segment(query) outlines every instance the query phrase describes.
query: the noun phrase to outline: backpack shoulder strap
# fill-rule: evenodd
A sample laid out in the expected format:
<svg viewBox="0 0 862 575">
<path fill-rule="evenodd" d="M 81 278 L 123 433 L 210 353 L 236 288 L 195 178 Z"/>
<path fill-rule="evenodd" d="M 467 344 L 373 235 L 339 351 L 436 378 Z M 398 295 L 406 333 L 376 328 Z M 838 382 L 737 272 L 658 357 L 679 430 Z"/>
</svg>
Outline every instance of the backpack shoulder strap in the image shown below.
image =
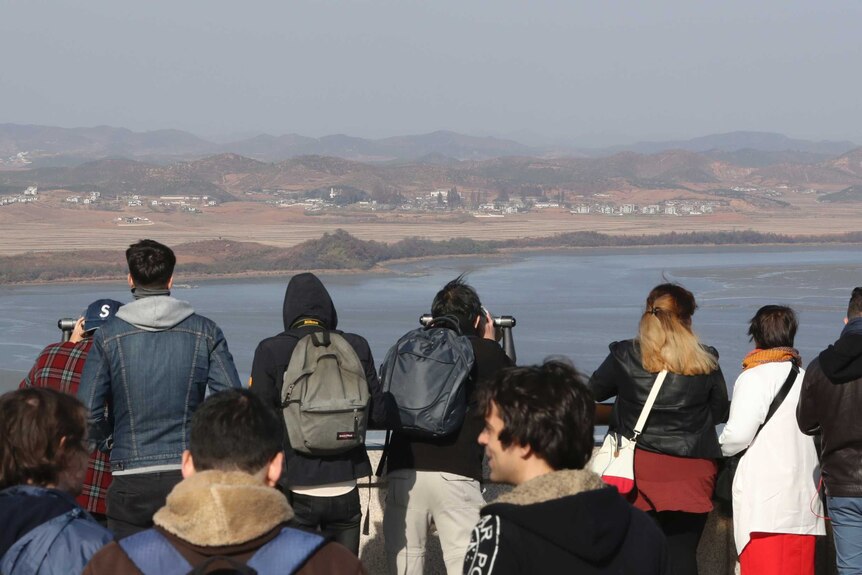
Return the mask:
<svg viewBox="0 0 862 575">
<path fill-rule="evenodd" d="M 118 543 L 139 570 L 145 575 L 184 575 L 193 568 L 174 546 L 160 533 L 152 528 L 122 539 Z"/>
<path fill-rule="evenodd" d="M 285 409 L 291 401 L 295 382 L 303 375 L 308 373 L 306 362 L 306 357 L 308 353 L 308 348 L 317 346 L 317 340 L 314 339 L 314 332 L 299 338 L 292 352 L 286 368 L 283 374 L 283 383 L 281 397 L 281 407 Z"/>
<path fill-rule="evenodd" d="M 331 336 L 329 330 L 324 330 L 320 331 L 316 331 L 311 334 L 312 342 L 315 347 L 319 347 L 321 346 L 326 347 L 330 346 L 331 342 Z"/>
<path fill-rule="evenodd" d="M 318 534 L 309 532 L 294 528 L 285 527 L 277 536 L 259 549 L 248 562 L 248 566 L 253 568 L 259 573 L 294 573 L 303 566 L 310 557 L 329 540 Z"/>
<path fill-rule="evenodd" d="M 758 429 L 758 433 L 762 429 L 775 413 L 782 404 L 784 400 L 787 396 L 795 381 L 799 373 L 799 368 L 796 362 L 791 362 L 791 368 L 785 381 L 773 400 L 770 405 L 764 421 Z"/>
</svg>

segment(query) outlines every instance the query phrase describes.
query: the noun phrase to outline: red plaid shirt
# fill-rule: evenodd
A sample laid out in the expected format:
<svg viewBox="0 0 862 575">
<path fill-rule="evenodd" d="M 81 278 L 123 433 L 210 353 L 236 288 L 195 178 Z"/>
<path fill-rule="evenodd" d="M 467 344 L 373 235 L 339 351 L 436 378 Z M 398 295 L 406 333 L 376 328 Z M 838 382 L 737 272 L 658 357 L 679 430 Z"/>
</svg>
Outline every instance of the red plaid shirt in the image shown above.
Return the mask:
<svg viewBox="0 0 862 575">
<path fill-rule="evenodd" d="M 72 395 L 76 395 L 79 385 L 86 357 L 92 344 L 92 338 L 87 338 L 77 343 L 67 342 L 51 344 L 41 352 L 31 370 L 18 388 L 35 387 L 51 388 Z M 89 512 L 102 514 L 106 513 L 105 495 L 112 480 L 108 455 L 96 450 L 90 457 L 82 492 L 77 498 L 78 504 Z"/>
</svg>

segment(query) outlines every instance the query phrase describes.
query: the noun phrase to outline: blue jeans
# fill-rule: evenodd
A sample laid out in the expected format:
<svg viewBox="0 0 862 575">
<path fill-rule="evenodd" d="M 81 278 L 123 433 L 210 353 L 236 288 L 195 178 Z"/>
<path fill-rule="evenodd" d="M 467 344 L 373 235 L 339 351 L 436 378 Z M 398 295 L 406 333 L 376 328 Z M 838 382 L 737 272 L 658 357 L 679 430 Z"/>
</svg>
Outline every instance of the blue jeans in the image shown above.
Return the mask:
<svg viewBox="0 0 862 575">
<path fill-rule="evenodd" d="M 290 498 L 294 513 L 294 517 L 290 525 L 315 531 L 319 530 L 326 535 L 332 536 L 335 541 L 342 544 L 358 556 L 360 537 L 361 507 L 358 487 L 346 494 L 333 497 L 320 497 L 304 495 L 290 492 Z"/>
<path fill-rule="evenodd" d="M 828 513 L 832 523 L 838 571 L 840 575 L 854 575 L 862 573 L 862 497 L 830 497 L 827 500 Z"/>
</svg>

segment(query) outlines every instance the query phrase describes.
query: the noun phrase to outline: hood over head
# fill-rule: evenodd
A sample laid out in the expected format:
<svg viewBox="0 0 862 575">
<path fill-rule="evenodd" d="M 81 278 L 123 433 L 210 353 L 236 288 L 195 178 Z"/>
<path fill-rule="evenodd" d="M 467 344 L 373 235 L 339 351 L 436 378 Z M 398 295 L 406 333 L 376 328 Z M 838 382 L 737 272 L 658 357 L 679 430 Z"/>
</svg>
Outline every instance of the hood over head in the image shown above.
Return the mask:
<svg viewBox="0 0 862 575">
<path fill-rule="evenodd" d="M 326 328 L 330 330 L 336 329 L 338 320 L 335 308 L 328 291 L 318 277 L 312 273 L 302 273 L 292 277 L 287 286 L 283 306 L 284 330 L 289 330 L 296 321 L 303 318 L 313 318 L 323 323 Z"/>
<path fill-rule="evenodd" d="M 136 300 L 121 307 L 114 316 L 144 330 L 156 332 L 170 329 L 194 314 L 194 310 L 188 302 L 181 301 L 169 296 L 154 296 Z"/>
<path fill-rule="evenodd" d="M 862 378 L 862 318 L 853 318 L 846 325 L 839 339 L 820 353 L 819 358 L 823 373 L 831 382 L 841 384 Z"/>
<path fill-rule="evenodd" d="M 615 488 L 609 487 L 593 472 L 586 470 L 560 470 L 533 479 L 516 487 L 482 510 L 482 515 L 494 514 L 516 524 L 522 529 L 590 563 L 601 563 L 615 556 L 626 538 L 632 516 L 632 506 L 618 494 Z"/>
</svg>

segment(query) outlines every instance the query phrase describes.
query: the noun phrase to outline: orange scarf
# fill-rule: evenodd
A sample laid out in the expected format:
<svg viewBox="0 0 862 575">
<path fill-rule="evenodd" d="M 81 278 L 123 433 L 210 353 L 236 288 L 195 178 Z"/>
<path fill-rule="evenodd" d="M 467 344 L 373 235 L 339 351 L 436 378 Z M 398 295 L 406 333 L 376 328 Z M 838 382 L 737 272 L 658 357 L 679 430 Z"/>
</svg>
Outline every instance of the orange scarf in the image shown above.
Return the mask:
<svg viewBox="0 0 862 575">
<path fill-rule="evenodd" d="M 743 369 L 747 369 L 767 363 L 775 362 L 794 361 L 798 365 L 801 361 L 800 355 L 796 349 L 789 347 L 777 347 L 768 349 L 756 349 L 748 353 L 743 360 L 742 365 Z"/>
</svg>

